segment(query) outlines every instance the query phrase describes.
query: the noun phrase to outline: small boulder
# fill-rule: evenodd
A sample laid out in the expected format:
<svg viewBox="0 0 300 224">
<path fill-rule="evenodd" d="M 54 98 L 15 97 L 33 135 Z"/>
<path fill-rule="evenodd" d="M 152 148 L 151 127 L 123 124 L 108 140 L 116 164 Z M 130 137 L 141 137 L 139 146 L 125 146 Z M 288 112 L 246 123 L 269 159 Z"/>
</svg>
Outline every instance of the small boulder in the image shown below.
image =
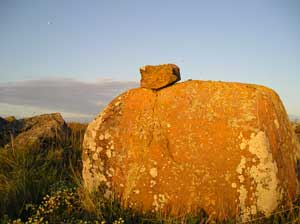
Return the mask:
<svg viewBox="0 0 300 224">
<path fill-rule="evenodd" d="M 10 147 L 13 145 L 14 148 L 33 149 L 33 148 L 40 149 L 47 149 L 51 147 L 56 147 L 61 145 L 65 142 L 70 133 L 68 126 L 59 113 L 55 113 L 51 114 L 45 114 L 28 118 L 18 120 L 14 122 L 14 126 L 10 129 L 14 129 L 14 137 L 13 141 L 9 143 L 6 147 Z"/>
<path fill-rule="evenodd" d="M 148 65 L 141 68 L 140 67 L 141 79 L 141 87 L 144 88 L 152 89 L 156 90 L 165 87 L 174 83 L 180 80 L 180 72 L 179 67 L 173 64 L 165 64 L 161 65 L 155 66 Z"/>
</svg>

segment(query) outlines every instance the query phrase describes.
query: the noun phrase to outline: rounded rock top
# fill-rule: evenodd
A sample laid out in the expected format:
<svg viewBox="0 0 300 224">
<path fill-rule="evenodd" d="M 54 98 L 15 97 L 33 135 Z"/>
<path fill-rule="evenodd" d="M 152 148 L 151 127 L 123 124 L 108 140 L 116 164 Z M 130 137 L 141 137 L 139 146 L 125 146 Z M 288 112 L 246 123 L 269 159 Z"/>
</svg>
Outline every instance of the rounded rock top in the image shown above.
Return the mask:
<svg viewBox="0 0 300 224">
<path fill-rule="evenodd" d="M 231 82 L 192 80 L 174 84 L 179 78 L 179 68 L 175 65 L 162 65 L 158 66 L 146 66 L 141 69 L 142 78 L 141 87 L 128 90 L 115 98 L 89 125 L 85 133 L 82 155 L 82 174 L 84 185 L 89 192 L 98 191 L 109 197 L 117 199 L 126 208 L 130 208 L 138 212 L 158 212 L 165 215 L 178 216 L 187 214 L 194 215 L 201 209 L 213 219 L 237 219 L 237 223 L 249 221 L 252 217 L 269 216 L 278 208 L 297 198 L 300 184 L 298 165 L 300 160 L 300 148 L 284 107 L 278 95 L 273 90 L 263 86 L 251 84 Z"/>
<path fill-rule="evenodd" d="M 180 76 L 180 70 L 178 66 L 174 64 L 164 64 L 160 65 L 147 65 L 140 68 L 141 78 L 141 80 L 140 84 L 142 88 L 157 90 L 175 83 L 181 79 Z"/>
</svg>

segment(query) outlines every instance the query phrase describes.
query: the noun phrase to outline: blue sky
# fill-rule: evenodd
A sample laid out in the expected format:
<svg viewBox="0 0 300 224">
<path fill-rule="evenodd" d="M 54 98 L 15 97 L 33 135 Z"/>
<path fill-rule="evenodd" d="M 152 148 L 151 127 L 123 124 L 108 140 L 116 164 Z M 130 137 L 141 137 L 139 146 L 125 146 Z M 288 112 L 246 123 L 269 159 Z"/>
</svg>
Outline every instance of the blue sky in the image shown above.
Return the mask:
<svg viewBox="0 0 300 224">
<path fill-rule="evenodd" d="M 139 67 L 146 64 L 176 63 L 181 68 L 182 80 L 193 79 L 235 81 L 262 84 L 275 89 L 281 97 L 289 113 L 300 115 L 300 10 L 300 0 L 253 0 L 249 1 L 233 0 L 190 1 L 144 0 L 131 1 L 119 0 L 101 1 L 25 0 L 0 0 L 0 83 L 30 80 L 68 78 L 89 82 L 105 78 L 127 81 L 139 81 Z"/>
</svg>

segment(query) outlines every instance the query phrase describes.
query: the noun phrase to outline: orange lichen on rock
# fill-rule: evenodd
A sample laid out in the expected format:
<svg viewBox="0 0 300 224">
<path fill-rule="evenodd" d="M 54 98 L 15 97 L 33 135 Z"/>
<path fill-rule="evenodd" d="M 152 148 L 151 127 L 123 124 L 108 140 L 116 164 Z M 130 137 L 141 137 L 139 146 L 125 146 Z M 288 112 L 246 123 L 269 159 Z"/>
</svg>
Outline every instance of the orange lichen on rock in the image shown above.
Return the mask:
<svg viewBox="0 0 300 224">
<path fill-rule="evenodd" d="M 295 199 L 297 185 L 296 162 L 297 146 L 294 134 L 286 112 L 277 94 L 272 90 L 262 86 L 236 83 L 205 81 L 190 81 L 176 84 L 157 91 L 145 88 L 132 89 L 122 94 L 111 102 L 104 110 L 89 126 L 85 134 L 83 156 L 83 176 L 86 186 L 90 191 L 100 188 L 104 189 L 107 197 L 113 195 L 120 199 L 124 206 L 144 211 L 163 212 L 173 215 L 192 213 L 201 207 L 210 215 L 221 219 L 240 216 L 243 221 L 259 213 L 270 215 L 286 198 Z"/>
<path fill-rule="evenodd" d="M 180 72 L 179 67 L 173 64 L 163 64 L 165 65 L 151 66 L 152 65 L 145 66 L 140 69 L 141 77 L 141 87 L 146 88 L 152 89 L 156 90 L 164 87 L 174 83 L 180 80 Z"/>
</svg>

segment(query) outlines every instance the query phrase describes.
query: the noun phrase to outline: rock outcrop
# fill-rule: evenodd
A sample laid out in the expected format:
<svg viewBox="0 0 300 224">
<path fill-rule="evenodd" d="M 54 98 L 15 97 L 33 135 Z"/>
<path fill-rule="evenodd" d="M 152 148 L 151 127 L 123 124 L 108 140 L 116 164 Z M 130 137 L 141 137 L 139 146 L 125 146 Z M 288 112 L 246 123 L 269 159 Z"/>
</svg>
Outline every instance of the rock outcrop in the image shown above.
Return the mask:
<svg viewBox="0 0 300 224">
<path fill-rule="evenodd" d="M 167 86 L 176 82 L 180 80 L 180 72 L 179 67 L 173 64 L 163 64 L 165 65 L 155 66 L 150 66 L 152 65 L 145 66 L 140 69 L 141 77 L 141 87 L 156 90 Z"/>
<path fill-rule="evenodd" d="M 131 207 L 137 210 L 159 212 L 175 215 L 193 213 L 198 209 L 203 209 L 210 215 L 221 219 L 239 217 L 245 221 L 253 215 L 261 214 L 269 215 L 280 205 L 295 198 L 297 189 L 296 156 L 298 148 L 288 116 L 278 95 L 272 90 L 263 86 L 238 83 L 203 81 L 187 81 L 154 91 L 151 87 L 132 89 L 115 98 L 88 126 L 83 143 L 83 176 L 86 187 L 91 191 L 102 189 L 107 197 L 114 195 L 127 207 Z"/>
<path fill-rule="evenodd" d="M 18 149 L 45 149 L 58 146 L 64 143 L 70 133 L 70 130 L 60 114 L 58 113 L 51 114 L 45 114 L 28 118 L 21 119 L 17 120 L 13 119 L 10 122 L 6 120 L 6 124 L 4 125 L 2 130 L 2 134 L 10 137 L 6 137 L 6 141 L 2 142 L 2 147 L 4 144 L 6 148 L 11 147 Z"/>
</svg>

